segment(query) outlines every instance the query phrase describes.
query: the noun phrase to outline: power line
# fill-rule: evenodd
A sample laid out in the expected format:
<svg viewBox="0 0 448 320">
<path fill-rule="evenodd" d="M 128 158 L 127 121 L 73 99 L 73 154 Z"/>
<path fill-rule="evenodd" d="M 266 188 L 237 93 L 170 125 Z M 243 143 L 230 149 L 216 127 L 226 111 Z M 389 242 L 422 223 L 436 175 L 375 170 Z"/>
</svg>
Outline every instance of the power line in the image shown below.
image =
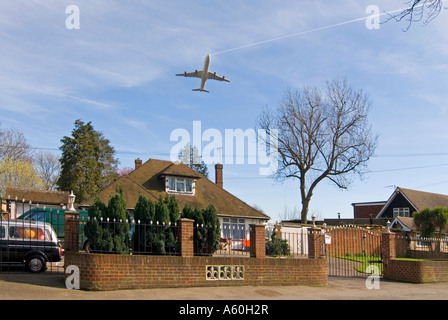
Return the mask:
<svg viewBox="0 0 448 320">
<path fill-rule="evenodd" d="M 437 165 L 418 166 L 413 167 L 401 168 L 390 169 L 378 170 L 366 171 L 362 173 L 380 173 L 387 172 L 404 171 L 409 170 L 422 169 L 438 167 L 448 166 L 448 164 L 439 164 Z"/>
<path fill-rule="evenodd" d="M 376 157 L 380 158 L 387 157 L 385 158 L 394 157 L 415 157 L 434 156 L 448 156 L 448 152 L 441 152 L 437 153 L 411 153 L 393 154 L 380 154 L 373 156 Z"/>
</svg>

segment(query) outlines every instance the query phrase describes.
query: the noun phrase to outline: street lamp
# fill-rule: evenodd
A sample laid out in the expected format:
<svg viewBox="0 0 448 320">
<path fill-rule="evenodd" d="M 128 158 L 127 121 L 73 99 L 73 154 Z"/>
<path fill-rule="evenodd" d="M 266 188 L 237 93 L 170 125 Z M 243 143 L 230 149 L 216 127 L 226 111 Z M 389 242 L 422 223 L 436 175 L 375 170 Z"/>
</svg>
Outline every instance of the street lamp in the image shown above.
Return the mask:
<svg viewBox="0 0 448 320">
<path fill-rule="evenodd" d="M 67 210 L 71 211 L 75 211 L 74 204 L 75 198 L 75 194 L 74 196 L 73 191 L 71 191 L 71 194 L 67 197 L 69 198 L 68 201 L 69 209 Z"/>
<path fill-rule="evenodd" d="M 391 222 L 389 220 L 386 222 L 387 228 L 387 232 L 390 233 L 391 231 L 390 230 L 391 226 Z"/>
</svg>

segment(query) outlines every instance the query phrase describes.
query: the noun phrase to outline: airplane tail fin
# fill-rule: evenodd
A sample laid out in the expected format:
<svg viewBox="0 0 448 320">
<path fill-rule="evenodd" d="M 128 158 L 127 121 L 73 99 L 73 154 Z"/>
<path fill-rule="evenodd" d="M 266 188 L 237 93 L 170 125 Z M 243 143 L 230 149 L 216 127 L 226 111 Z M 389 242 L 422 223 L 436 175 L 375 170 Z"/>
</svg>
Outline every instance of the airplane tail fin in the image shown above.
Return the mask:
<svg viewBox="0 0 448 320">
<path fill-rule="evenodd" d="M 196 91 L 205 92 L 209 93 L 210 92 L 204 89 L 194 89 L 191 91 Z"/>
</svg>

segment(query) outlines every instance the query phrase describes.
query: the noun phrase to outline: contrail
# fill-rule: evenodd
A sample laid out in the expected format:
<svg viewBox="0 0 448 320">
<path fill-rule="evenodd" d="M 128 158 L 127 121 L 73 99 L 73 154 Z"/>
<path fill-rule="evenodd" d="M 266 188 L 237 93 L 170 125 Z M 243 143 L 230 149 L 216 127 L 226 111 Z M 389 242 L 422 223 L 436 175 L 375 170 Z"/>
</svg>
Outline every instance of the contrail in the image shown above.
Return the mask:
<svg viewBox="0 0 448 320">
<path fill-rule="evenodd" d="M 267 43 L 281 40 L 294 37 L 311 33 L 323 30 L 329 29 L 356 22 L 364 20 L 368 18 L 373 18 L 380 17 L 386 15 L 390 15 L 396 13 L 401 12 L 406 9 L 399 9 L 389 12 L 385 12 L 375 15 L 371 15 L 358 18 L 325 26 L 315 28 L 291 34 L 286 35 L 271 39 L 261 41 L 225 50 L 213 53 L 210 55 L 217 55 L 230 52 L 247 48 Z"/>
</svg>

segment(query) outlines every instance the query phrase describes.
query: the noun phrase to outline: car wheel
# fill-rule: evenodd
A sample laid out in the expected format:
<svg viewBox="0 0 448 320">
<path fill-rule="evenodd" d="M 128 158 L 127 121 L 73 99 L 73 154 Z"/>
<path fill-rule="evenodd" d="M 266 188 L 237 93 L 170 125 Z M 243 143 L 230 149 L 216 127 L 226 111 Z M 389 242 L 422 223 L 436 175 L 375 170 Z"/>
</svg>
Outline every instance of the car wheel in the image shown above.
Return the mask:
<svg viewBox="0 0 448 320">
<path fill-rule="evenodd" d="M 46 263 L 43 257 L 38 255 L 34 255 L 26 259 L 26 267 L 27 271 L 34 273 L 38 273 L 42 272 L 46 270 Z"/>
</svg>

